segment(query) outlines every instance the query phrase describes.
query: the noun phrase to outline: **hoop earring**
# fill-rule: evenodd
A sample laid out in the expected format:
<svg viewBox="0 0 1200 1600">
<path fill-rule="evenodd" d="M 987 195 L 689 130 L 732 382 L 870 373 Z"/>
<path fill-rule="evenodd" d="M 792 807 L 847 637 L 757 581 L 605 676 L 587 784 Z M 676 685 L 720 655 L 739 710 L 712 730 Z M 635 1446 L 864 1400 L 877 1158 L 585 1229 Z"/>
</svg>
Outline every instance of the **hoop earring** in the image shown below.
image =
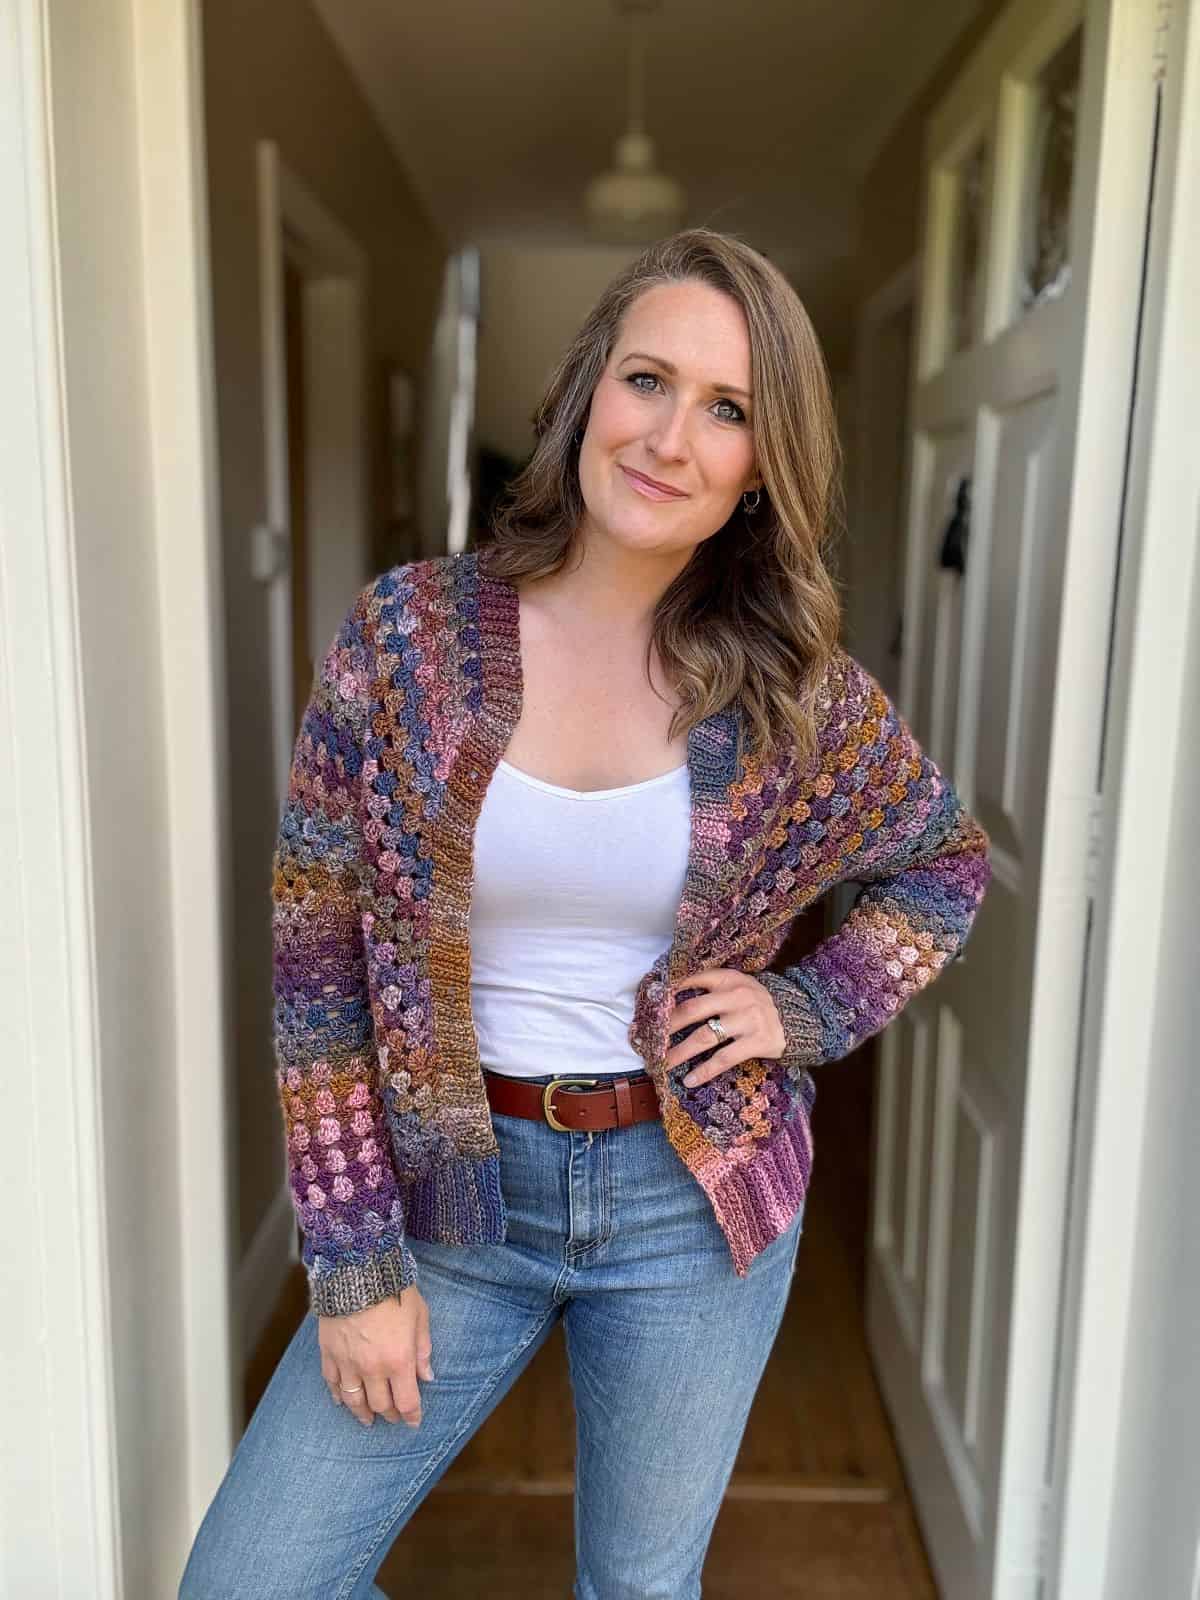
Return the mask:
<svg viewBox="0 0 1200 1600">
<path fill-rule="evenodd" d="M 758 509 L 760 502 L 760 490 L 753 490 L 753 503 L 750 502 L 749 492 L 744 493 L 743 497 L 743 509 L 747 515 L 753 514 Z"/>
</svg>

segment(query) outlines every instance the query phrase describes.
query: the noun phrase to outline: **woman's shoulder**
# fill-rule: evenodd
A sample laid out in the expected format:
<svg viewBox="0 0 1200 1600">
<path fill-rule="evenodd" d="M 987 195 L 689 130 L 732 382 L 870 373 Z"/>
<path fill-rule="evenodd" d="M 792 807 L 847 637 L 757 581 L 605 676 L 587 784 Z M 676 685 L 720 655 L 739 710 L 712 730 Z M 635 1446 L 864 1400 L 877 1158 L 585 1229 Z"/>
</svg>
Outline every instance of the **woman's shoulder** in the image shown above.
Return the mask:
<svg viewBox="0 0 1200 1600">
<path fill-rule="evenodd" d="M 460 552 L 413 559 L 397 563 L 378 573 L 360 588 L 350 609 L 350 615 L 376 627 L 394 625 L 402 617 L 413 619 L 426 614 L 435 618 L 440 614 L 443 598 L 473 580 L 476 572 L 475 552 Z"/>
<path fill-rule="evenodd" d="M 831 648 L 812 703 L 817 744 L 826 759 L 833 759 L 841 751 L 875 741 L 896 713 L 891 701 L 879 681 L 864 663 L 839 639 Z"/>
<path fill-rule="evenodd" d="M 374 577 L 363 592 L 380 602 L 411 598 L 427 590 L 447 587 L 463 581 L 468 576 L 474 576 L 477 566 L 477 555 L 472 550 L 411 559 L 391 566 Z"/>
<path fill-rule="evenodd" d="M 822 694 L 821 717 L 824 723 L 824 742 L 827 748 L 870 745 L 902 747 L 909 747 L 915 743 L 911 727 L 891 694 L 874 671 L 839 642 L 833 653 Z"/>
<path fill-rule="evenodd" d="M 830 650 L 815 699 L 815 706 L 818 722 L 860 717 L 867 712 L 878 685 L 868 670 L 839 639 L 834 642 Z"/>
</svg>

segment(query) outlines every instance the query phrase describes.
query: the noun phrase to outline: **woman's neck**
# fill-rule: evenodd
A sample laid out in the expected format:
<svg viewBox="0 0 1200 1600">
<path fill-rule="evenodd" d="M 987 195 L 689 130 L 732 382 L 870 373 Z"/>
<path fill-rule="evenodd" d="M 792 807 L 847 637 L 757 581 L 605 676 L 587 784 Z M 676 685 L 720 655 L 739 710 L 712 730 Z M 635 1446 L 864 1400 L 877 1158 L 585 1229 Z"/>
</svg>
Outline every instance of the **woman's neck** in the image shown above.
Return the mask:
<svg viewBox="0 0 1200 1600">
<path fill-rule="evenodd" d="M 615 630 L 635 636 L 648 636 L 657 604 L 690 559 L 691 551 L 660 556 L 640 556 L 596 540 L 588 540 L 582 547 L 582 557 L 574 556 L 559 570 L 522 587 L 551 615 L 597 631 Z"/>
</svg>

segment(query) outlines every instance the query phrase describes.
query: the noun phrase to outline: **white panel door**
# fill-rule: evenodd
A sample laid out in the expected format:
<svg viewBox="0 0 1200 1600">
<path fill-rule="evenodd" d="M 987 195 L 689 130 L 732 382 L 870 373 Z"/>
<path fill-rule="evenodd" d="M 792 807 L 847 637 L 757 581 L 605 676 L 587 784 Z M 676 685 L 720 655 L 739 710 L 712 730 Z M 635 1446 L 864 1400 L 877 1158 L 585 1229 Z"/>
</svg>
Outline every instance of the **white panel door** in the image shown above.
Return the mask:
<svg viewBox="0 0 1200 1600">
<path fill-rule="evenodd" d="M 1088 835 L 1098 780 L 1108 629 L 1117 564 L 1120 492 L 1111 494 L 1098 517 L 1081 477 L 1120 470 L 1136 340 L 1142 215 L 1128 216 L 1123 280 L 1092 239 L 1107 170 L 1130 155 L 1129 140 L 1114 143 L 1110 95 L 1121 1 L 1015 0 L 990 31 L 927 127 L 923 245 L 911 418 L 902 708 L 917 735 L 991 835 L 994 878 L 965 954 L 882 1035 L 875 1133 L 868 1301 L 869 1338 L 939 1585 L 948 1600 L 1037 1597 L 1053 1442 L 1050 1433 L 1079 1014 L 1089 923 Z M 1117 313 L 1100 325 L 1090 286 L 1121 282 Z M 1082 429 L 1086 382 L 1107 387 Z M 1152 145 L 1143 136 L 1147 183 Z"/>
</svg>

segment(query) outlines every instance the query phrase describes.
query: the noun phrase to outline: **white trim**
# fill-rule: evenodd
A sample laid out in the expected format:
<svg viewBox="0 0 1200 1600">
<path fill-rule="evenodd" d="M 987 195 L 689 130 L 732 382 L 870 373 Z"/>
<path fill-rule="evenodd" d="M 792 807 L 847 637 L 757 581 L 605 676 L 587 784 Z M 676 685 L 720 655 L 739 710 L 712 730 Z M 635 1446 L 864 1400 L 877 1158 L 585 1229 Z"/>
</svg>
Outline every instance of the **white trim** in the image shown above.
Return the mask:
<svg viewBox="0 0 1200 1600">
<path fill-rule="evenodd" d="M 446 549 L 450 554 L 465 551 L 468 542 L 472 481 L 471 463 L 477 392 L 477 357 L 480 286 L 480 263 L 478 247 L 467 247 L 457 253 L 449 267 L 457 276 L 458 290 L 457 295 L 456 362 L 448 432 L 447 457 L 447 516 Z"/>
<path fill-rule="evenodd" d="M 200 24 L 197 0 L 134 0 L 135 65 L 139 140 L 150 462 L 156 542 L 167 769 L 167 835 L 173 924 L 174 1006 L 178 1173 L 189 1506 L 198 1521 L 230 1456 L 241 1411 L 240 1374 L 233 1365 L 232 1248 L 232 1010 L 227 975 L 231 917 L 232 851 L 228 813 L 224 604 L 219 514 Z"/>
<path fill-rule="evenodd" d="M 1073 437 L 1062 445 L 1075 457 L 1068 501 L 1056 509 L 1070 531 L 1064 548 L 1057 658 L 1045 691 L 1051 698 L 1050 753 L 1039 861 L 1032 863 L 1040 898 L 1029 1023 L 1029 1051 L 1021 1133 L 1018 1249 L 1009 1328 L 1007 1394 L 1022 1393 L 1021 1404 L 1009 1406 L 1003 1449 L 996 1537 L 998 1593 L 1026 1581 L 1026 1507 L 1042 1500 L 1050 1471 L 1063 1304 L 1062 1263 L 1071 1225 L 1072 1162 L 1081 1158 L 1073 1119 L 1080 1085 L 1090 1071 L 1080 1021 L 1089 950 L 1088 814 L 1103 737 L 1103 703 L 1119 545 L 1124 443 L 1135 374 L 1136 323 L 1142 274 L 1142 218 L 1148 190 L 1153 100 L 1148 78 L 1129 72 L 1128 61 L 1140 42 L 1148 48 L 1151 19 L 1139 0 L 1088 0 L 1080 101 L 1085 107 L 1103 86 L 1103 100 L 1081 124 L 1076 160 L 1076 191 L 1095 195 L 1091 208 L 1072 216 L 1070 258 L 1087 294 L 1047 303 L 1027 313 L 1023 325 L 1035 341 L 1039 324 L 1066 314 L 1082 321 Z M 1061 16 L 1074 8 L 1069 3 L 1042 17 L 1042 47 L 1051 50 L 1066 33 Z M 1063 1250 L 1020 1247 L 1025 1237 L 1062 1240 Z"/>
<path fill-rule="evenodd" d="M 1172 891 L 1168 827 L 1186 728 L 1186 626 L 1200 559 L 1200 458 L 1195 447 L 1195 374 L 1200 368 L 1200 319 L 1194 290 L 1200 278 L 1200 13 L 1194 3 L 1178 7 L 1171 20 L 1178 67 L 1167 74 L 1127 524 L 1126 581 L 1121 590 L 1109 725 L 1112 777 L 1107 790 L 1107 866 L 1096 903 L 1094 975 L 1085 1018 L 1085 1058 L 1096 1064 L 1081 1105 L 1079 1201 L 1068 1290 L 1070 1318 L 1064 1389 L 1065 1467 L 1054 1595 L 1105 1598 L 1110 1539 L 1121 1514 L 1118 1441 L 1128 1361 L 1139 1218 L 1165 1204 L 1156 1187 L 1161 1181 L 1143 1160 L 1148 1096 L 1155 1069 L 1153 1018 L 1162 938 Z M 1151 57 L 1137 52 L 1129 62 L 1128 76 L 1151 79 Z"/>
<path fill-rule="evenodd" d="M 0 1524 L 22 1542 L 1 1552 L 6 1593 L 45 1579 L 44 1594 L 116 1595 L 121 1581 L 120 1521 L 100 1090 L 100 1052 L 77 600 L 60 295 L 47 11 L 43 0 L 20 0 L 0 18 L 0 206 L 6 241 L 0 257 L 0 741 L 8 781 L 0 795 L 0 884 L 9 913 L 0 925 L 0 1053 L 15 1169 L 6 1192 L 7 1251 L 0 1255 L 0 1288 L 7 1308 L 3 1352 L 5 1434 L 23 1445 L 0 1456 Z"/>
<path fill-rule="evenodd" d="M 277 799 L 281 801 L 286 793 L 293 742 L 290 558 L 290 497 L 288 476 L 284 302 L 284 261 L 278 164 L 274 145 L 264 142 L 259 145 L 258 182 L 260 264 L 260 304 L 267 531 L 277 560 L 266 567 L 253 545 L 251 552 L 252 570 L 267 589 L 268 674 L 271 709 L 273 769 Z M 252 536 L 261 548 L 260 530 L 252 530 Z"/>
<path fill-rule="evenodd" d="M 265 139 L 258 146 L 258 178 L 264 446 L 266 466 L 266 527 L 252 531 L 251 563 L 267 591 L 273 766 L 278 801 L 285 799 L 294 739 L 293 673 L 290 568 L 290 521 L 284 263 L 293 259 L 305 277 L 304 337 L 309 553 L 312 607 L 305 634 L 316 667 L 360 586 L 367 580 L 370 557 L 366 445 L 365 321 L 367 258 L 363 249 L 281 159 L 277 145 Z"/>
</svg>

